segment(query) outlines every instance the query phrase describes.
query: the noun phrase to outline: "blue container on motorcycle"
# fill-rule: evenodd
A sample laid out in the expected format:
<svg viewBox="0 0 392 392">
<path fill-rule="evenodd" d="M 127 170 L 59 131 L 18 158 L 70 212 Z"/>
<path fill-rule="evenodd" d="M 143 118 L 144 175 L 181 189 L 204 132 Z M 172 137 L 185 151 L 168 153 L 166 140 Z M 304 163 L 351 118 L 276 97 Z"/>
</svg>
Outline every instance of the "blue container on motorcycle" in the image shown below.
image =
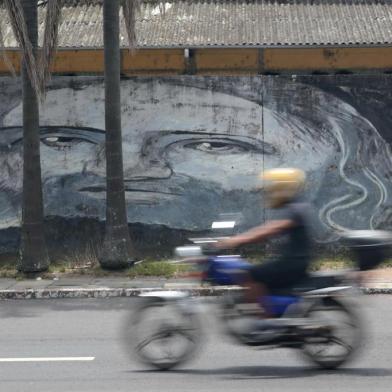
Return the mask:
<svg viewBox="0 0 392 392">
<path fill-rule="evenodd" d="M 249 263 L 238 256 L 215 256 L 208 259 L 207 280 L 211 283 L 217 285 L 240 285 L 246 277 L 246 272 L 253 266 Z M 299 299 L 297 296 L 284 295 L 286 296 L 278 295 L 271 295 L 260 298 L 260 305 L 267 310 L 268 313 L 277 317 L 281 316 L 291 304 L 298 303 Z"/>
<path fill-rule="evenodd" d="M 268 314 L 278 317 L 282 315 L 290 305 L 294 304 L 299 302 L 299 297 L 295 296 L 288 296 L 272 295 L 268 295 L 270 296 L 265 296 L 259 299 L 259 304 L 260 302 L 261 307 L 265 308 Z"/>
<path fill-rule="evenodd" d="M 241 284 L 244 278 L 246 271 L 251 268 L 251 264 L 242 259 L 238 256 L 215 256 L 210 258 L 209 257 L 207 271 L 207 280 L 213 284 L 220 285 L 236 285 Z"/>
</svg>

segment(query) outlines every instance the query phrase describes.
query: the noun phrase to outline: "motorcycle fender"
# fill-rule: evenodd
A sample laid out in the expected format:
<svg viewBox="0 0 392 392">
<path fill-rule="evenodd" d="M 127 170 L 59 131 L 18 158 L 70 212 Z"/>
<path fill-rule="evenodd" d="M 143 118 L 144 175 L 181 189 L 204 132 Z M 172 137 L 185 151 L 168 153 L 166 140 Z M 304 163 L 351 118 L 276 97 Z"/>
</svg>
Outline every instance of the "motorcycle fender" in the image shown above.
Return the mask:
<svg viewBox="0 0 392 392">
<path fill-rule="evenodd" d="M 198 301 L 194 301 L 191 297 L 189 293 L 182 291 L 153 291 L 155 292 L 142 293 L 139 297 L 152 300 L 161 302 L 162 305 L 169 304 L 174 304 L 179 307 L 184 314 L 192 314 L 201 313 L 202 310 L 201 305 Z"/>
</svg>

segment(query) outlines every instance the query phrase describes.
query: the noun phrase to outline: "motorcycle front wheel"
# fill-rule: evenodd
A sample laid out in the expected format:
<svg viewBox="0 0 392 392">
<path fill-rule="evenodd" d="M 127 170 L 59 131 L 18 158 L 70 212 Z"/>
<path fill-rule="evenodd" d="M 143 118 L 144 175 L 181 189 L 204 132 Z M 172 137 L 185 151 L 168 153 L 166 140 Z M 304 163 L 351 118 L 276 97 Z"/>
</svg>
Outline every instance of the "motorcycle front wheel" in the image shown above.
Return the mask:
<svg viewBox="0 0 392 392">
<path fill-rule="evenodd" d="M 186 307 L 180 304 L 176 301 L 167 301 L 157 298 L 150 298 L 142 301 L 136 309 L 130 316 L 124 327 L 123 335 L 125 348 L 132 357 L 147 365 L 160 370 L 168 370 L 183 364 L 194 356 L 201 341 L 201 329 L 196 315 L 186 311 Z"/>
<path fill-rule="evenodd" d="M 309 320 L 315 325 L 320 325 L 320 335 L 305 337 L 302 348 L 303 353 L 314 363 L 323 368 L 328 369 L 334 369 L 339 367 L 352 358 L 360 346 L 362 339 L 362 331 L 360 319 L 350 307 L 334 297 L 323 297 L 309 309 L 305 316 Z"/>
</svg>

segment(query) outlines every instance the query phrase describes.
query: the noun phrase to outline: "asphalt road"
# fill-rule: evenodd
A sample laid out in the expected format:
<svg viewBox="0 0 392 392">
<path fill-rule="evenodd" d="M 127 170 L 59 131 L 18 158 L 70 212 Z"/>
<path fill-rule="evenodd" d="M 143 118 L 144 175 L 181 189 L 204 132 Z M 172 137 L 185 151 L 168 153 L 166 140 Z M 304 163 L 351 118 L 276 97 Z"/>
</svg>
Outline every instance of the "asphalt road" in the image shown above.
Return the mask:
<svg viewBox="0 0 392 392">
<path fill-rule="evenodd" d="M 150 371 L 128 358 L 122 347 L 119 333 L 121 327 L 135 303 L 135 299 L 111 299 L 7 301 L 0 302 L 0 392 L 43 392 L 158 391 L 210 391 L 329 391 L 388 391 L 392 386 L 392 296 L 367 296 L 362 299 L 368 335 L 367 343 L 359 357 L 345 368 L 335 371 L 322 371 L 314 369 L 294 351 L 283 349 L 271 351 L 262 351 L 234 345 L 218 332 L 217 323 L 212 315 L 206 316 L 203 323 L 208 336 L 205 347 L 197 359 L 187 365 L 185 369 L 169 372 Z M 7 362 L 11 360 L 28 360 L 32 362 Z M 36 358 L 47 358 L 42 362 L 36 362 Z"/>
</svg>

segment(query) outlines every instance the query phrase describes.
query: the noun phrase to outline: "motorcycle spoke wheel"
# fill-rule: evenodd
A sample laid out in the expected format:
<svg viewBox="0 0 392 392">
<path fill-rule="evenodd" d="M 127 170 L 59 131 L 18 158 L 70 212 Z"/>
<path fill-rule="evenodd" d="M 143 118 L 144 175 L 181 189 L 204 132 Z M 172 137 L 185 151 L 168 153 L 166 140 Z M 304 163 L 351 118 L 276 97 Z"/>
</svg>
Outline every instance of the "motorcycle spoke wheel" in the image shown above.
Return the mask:
<svg viewBox="0 0 392 392">
<path fill-rule="evenodd" d="M 321 304 L 310 309 L 306 317 L 316 324 L 327 326 L 330 331 L 326 334 L 322 336 L 305 337 L 302 349 L 304 354 L 320 367 L 331 369 L 337 368 L 349 360 L 360 345 L 361 337 L 361 332 L 359 319 L 347 306 L 333 298 L 323 298 Z"/>
<path fill-rule="evenodd" d="M 183 363 L 187 360 L 191 358 L 199 344 L 200 340 L 200 331 L 197 320 L 194 316 L 184 312 L 183 309 L 174 303 L 163 303 L 158 301 L 149 303 L 140 307 L 132 316 L 131 322 L 127 323 L 125 330 L 126 346 L 131 348 L 132 356 L 138 358 L 141 362 L 162 370 L 168 370 Z"/>
</svg>

